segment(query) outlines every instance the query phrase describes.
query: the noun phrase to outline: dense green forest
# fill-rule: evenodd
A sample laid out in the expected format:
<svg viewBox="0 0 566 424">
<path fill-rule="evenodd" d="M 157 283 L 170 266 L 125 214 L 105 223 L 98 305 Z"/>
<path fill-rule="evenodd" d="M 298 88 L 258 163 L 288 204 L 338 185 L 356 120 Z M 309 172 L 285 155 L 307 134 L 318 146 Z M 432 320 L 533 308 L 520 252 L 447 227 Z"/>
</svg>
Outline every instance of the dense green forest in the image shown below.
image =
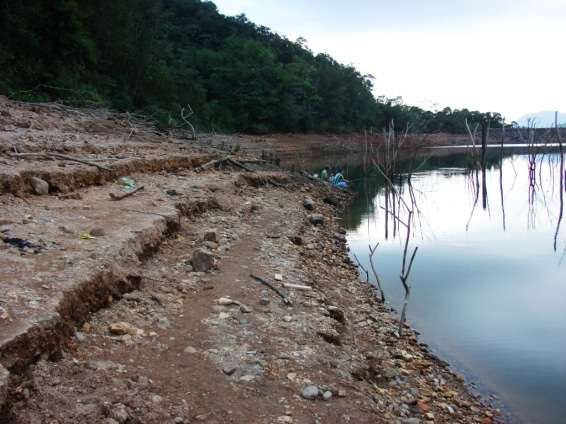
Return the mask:
<svg viewBox="0 0 566 424">
<path fill-rule="evenodd" d="M 292 41 L 250 21 L 244 16 L 228 17 L 219 13 L 214 3 L 198 0 L 0 0 L 0 93 L 22 100 L 59 100 L 82 105 L 106 105 L 122 110 L 140 110 L 153 115 L 164 127 L 182 124 L 180 110 L 190 104 L 194 112 L 192 119 L 199 131 L 234 131 L 254 133 L 279 132 L 348 132 L 372 129 L 380 131 L 394 121 L 396 128 L 405 128 L 409 123 L 414 131 L 464 132 L 464 119 L 476 121 L 486 118 L 484 114 L 462 110 L 431 112 L 405 105 L 398 99 L 374 98 L 372 76 L 362 74 L 351 66 L 340 64 L 327 54 L 314 54 L 303 39 Z M 500 122 L 501 116 L 491 114 L 492 120 Z"/>
</svg>

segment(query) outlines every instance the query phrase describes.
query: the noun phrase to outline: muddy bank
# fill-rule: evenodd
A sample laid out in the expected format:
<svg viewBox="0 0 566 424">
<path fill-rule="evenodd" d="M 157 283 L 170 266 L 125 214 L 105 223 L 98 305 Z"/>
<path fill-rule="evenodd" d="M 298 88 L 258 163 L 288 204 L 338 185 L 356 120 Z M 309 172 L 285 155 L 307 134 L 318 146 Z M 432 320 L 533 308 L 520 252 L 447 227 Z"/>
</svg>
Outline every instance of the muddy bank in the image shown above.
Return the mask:
<svg viewBox="0 0 566 424">
<path fill-rule="evenodd" d="M 10 423 L 308 423 L 317 422 L 340 423 L 496 422 L 496 413 L 471 394 L 460 379 L 427 351 L 409 328 L 401 338 L 396 333 L 397 326 L 391 311 L 376 301 L 372 287 L 359 283 L 355 266 L 350 262 L 338 212 L 349 200 L 347 195 L 281 170 L 276 171 L 259 154 L 249 171 L 232 166 L 210 167 L 203 171 L 194 166 L 133 168 L 129 175 L 142 190 L 117 202 L 109 194 L 127 193 L 117 175 L 94 184 L 71 185 L 68 194 L 52 189 L 41 195 L 24 192 L 1 194 L 0 270 L 5 290 L 0 297 L 0 351 L 3 381 L 1 395 L 6 397 L 0 421 Z M 156 135 L 136 124 L 137 134 L 130 136 L 130 123 L 113 121 L 100 128 L 100 116 L 40 108 L 32 111 L 20 106 L 10 109 L 13 118 L 47 123 L 1 132 L 0 136 L 20 151 L 70 149 L 66 152 L 112 167 L 112 154 L 148 160 L 155 157 L 204 155 L 211 158 L 237 151 L 234 160 L 252 159 L 252 153 L 237 144 L 201 141 L 190 145 L 186 140 Z M 17 161 L 9 155 L 11 148 L 2 155 L 5 165 L 30 173 L 38 163 Z M 80 172 L 106 173 L 89 165 L 65 163 Z M 100 141 L 96 151 L 86 146 L 94 140 Z"/>
</svg>

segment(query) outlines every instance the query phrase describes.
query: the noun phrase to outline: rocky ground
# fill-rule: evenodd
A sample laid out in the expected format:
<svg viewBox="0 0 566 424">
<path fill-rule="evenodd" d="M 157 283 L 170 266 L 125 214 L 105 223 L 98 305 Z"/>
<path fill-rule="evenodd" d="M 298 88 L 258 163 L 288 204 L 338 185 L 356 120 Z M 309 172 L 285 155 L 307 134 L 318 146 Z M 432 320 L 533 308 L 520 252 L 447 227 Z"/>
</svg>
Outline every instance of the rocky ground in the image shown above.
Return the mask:
<svg viewBox="0 0 566 424">
<path fill-rule="evenodd" d="M 4 372 L 2 422 L 11 423 L 409 423 L 489 423 L 502 421 L 495 411 L 469 392 L 462 380 L 423 347 L 409 327 L 399 336 L 394 314 L 377 301 L 372 287 L 359 283 L 355 266 L 350 262 L 338 214 L 349 197 L 326 186 L 275 169 L 264 159 L 253 159 L 263 148 L 242 146 L 221 138 L 196 142 L 161 134 L 129 116 L 111 115 L 100 118 L 100 113 L 6 103 L 0 105 L 1 177 L 3 193 L 0 197 L 0 275 L 5 289 L 0 296 L 0 359 Z M 47 152 L 84 159 L 90 164 L 71 162 L 60 156 L 25 157 L 20 154 Z M 202 170 L 203 164 L 232 152 L 237 164 L 224 162 Z M 121 200 L 114 199 L 142 186 L 138 192 Z"/>
</svg>

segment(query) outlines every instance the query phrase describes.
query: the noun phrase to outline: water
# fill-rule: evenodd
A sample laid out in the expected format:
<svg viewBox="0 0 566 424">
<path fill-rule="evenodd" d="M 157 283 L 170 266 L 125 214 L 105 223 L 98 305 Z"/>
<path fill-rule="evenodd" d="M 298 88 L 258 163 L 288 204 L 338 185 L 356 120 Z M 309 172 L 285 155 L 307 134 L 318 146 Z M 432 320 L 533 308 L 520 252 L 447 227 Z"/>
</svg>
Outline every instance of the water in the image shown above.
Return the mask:
<svg viewBox="0 0 566 424">
<path fill-rule="evenodd" d="M 555 243 L 554 239 L 560 208 L 559 155 L 546 153 L 535 158 L 536 170 L 529 173 L 529 155 L 512 154 L 500 160 L 498 151 L 489 159 L 485 177 L 487 198 L 483 209 L 482 173 L 469 170 L 470 160 L 463 154 L 431 159 L 411 178 L 419 213 L 415 213 L 410 248 L 420 246 L 410 278 L 412 290 L 407 319 L 422 334 L 420 339 L 472 379 L 477 379 L 482 389 L 496 394 L 519 423 L 566 423 L 566 402 L 562 402 L 566 389 L 566 286 L 565 231 L 561 231 Z M 375 260 L 389 303 L 395 308 L 401 308 L 403 292 L 399 278 L 405 231 L 401 224 L 394 237 L 391 217 L 386 239 L 384 180 L 378 177 L 365 178 L 360 168 L 347 170 L 359 195 L 344 217 L 350 247 L 364 265 L 368 267 L 368 244 L 380 243 Z M 401 178 L 394 182 L 404 198 L 409 199 L 407 178 Z M 534 192 L 530 184 L 536 176 Z M 407 220 L 407 214 L 401 213 L 402 220 Z"/>
</svg>

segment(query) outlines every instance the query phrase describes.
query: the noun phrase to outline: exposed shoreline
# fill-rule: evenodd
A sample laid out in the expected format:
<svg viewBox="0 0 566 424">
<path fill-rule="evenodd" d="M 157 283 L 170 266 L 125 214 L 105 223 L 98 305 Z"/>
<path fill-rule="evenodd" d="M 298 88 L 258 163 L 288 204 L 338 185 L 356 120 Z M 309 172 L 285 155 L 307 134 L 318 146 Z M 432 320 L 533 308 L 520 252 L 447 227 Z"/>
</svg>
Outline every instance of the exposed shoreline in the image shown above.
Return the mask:
<svg viewBox="0 0 566 424">
<path fill-rule="evenodd" d="M 0 135 L 9 147 L 16 145 L 20 152 L 53 149 L 91 160 L 117 154 L 117 161 L 103 162 L 119 173 L 104 176 L 104 171 L 80 164 L 60 166 L 61 160 L 19 161 L 10 156 L 11 148 L 2 151 L 4 191 L 0 199 L 5 237 L 24 239 L 42 248 L 37 253 L 2 243 L 0 254 L 6 291 L 1 299 L 6 315 L 1 324 L 0 364 L 11 372 L 2 417 L 7 423 L 49 422 L 207 422 L 308 423 L 315 417 L 325 422 L 386 423 L 448 422 L 475 423 L 499 422 L 496 411 L 474 396 L 459 376 L 419 343 L 412 329 L 398 338 L 394 313 L 375 299 L 373 287 L 359 283 L 356 267 L 350 261 L 338 214 L 348 201 L 347 195 L 260 161 L 252 165 L 254 173 L 231 167 L 196 172 L 205 162 L 232 153 L 235 160 L 256 160 L 259 151 L 224 140 L 224 151 L 210 145 L 222 143 L 222 138 L 191 144 L 184 140 L 153 135 L 141 126 L 133 138 L 127 136 L 130 129 L 111 117 L 83 116 L 3 105 L 4 118 L 20 124 L 28 119 L 35 124 L 17 131 L 1 130 Z M 129 173 L 145 190 L 120 202 L 111 202 L 107 194 L 121 190 L 114 180 Z M 286 292 L 293 305 L 286 307 L 276 293 L 249 278 L 250 273 L 259 275 Z M 195 272 L 195 251 L 202 249 L 216 264 L 206 272 Z M 30 178 L 36 176 L 48 183 L 49 192 L 38 196 Z M 309 401 L 306 386 L 316 386 L 318 391 Z M 92 239 L 81 236 L 93 229 L 103 229 Z M 213 228 L 215 235 L 208 236 L 204 230 Z"/>
</svg>

